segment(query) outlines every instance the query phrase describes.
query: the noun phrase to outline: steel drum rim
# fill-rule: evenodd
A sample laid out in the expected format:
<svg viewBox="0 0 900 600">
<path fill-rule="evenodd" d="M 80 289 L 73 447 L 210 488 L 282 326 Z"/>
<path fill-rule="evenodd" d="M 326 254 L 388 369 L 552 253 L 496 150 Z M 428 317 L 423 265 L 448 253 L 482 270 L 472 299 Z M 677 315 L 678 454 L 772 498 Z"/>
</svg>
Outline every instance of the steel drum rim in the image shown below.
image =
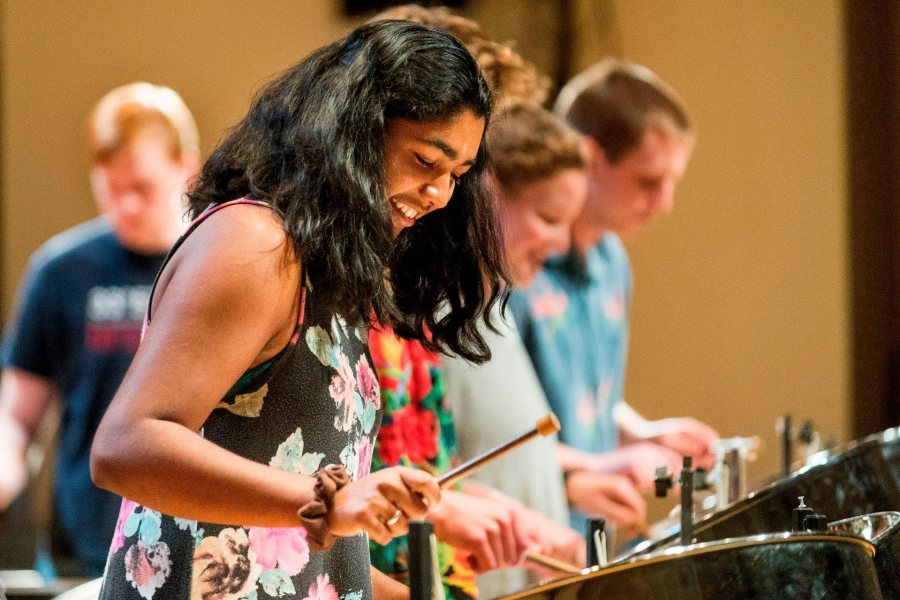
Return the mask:
<svg viewBox="0 0 900 600">
<path fill-rule="evenodd" d="M 852 451 L 860 447 L 867 447 L 871 445 L 878 445 L 895 442 L 900 440 L 900 427 L 893 427 L 874 434 L 836 446 L 833 448 L 821 450 L 811 455 L 806 459 L 798 463 L 798 468 L 790 474 L 804 472 L 809 468 L 828 463 L 831 459 Z"/>
<path fill-rule="evenodd" d="M 736 513 L 751 509 L 794 483 L 798 477 L 817 471 L 828 469 L 835 464 L 851 459 L 858 453 L 863 452 L 871 447 L 900 440 L 900 426 L 864 437 L 832 450 L 824 450 L 815 454 L 811 458 L 820 454 L 824 457 L 820 462 L 805 465 L 787 476 L 772 482 L 750 493 L 745 497 L 723 508 L 694 521 L 694 528 L 707 529 L 731 518 Z M 642 542 L 631 549 L 628 557 L 645 552 L 647 547 L 652 546 L 677 535 L 680 528 L 676 526 L 660 538 Z"/>
<path fill-rule="evenodd" d="M 846 533 L 835 534 L 831 533 L 785 532 L 724 539 L 682 546 L 673 546 L 647 554 L 629 556 L 614 562 L 605 567 L 592 567 L 583 569 L 580 573 L 564 576 L 513 594 L 502 596 L 502 600 L 516 600 L 568 585 L 575 579 L 585 580 L 600 577 L 627 570 L 641 565 L 658 563 L 707 554 L 720 550 L 732 550 L 770 544 L 783 544 L 816 541 L 834 542 L 859 546 L 868 554 L 869 558 L 874 558 L 876 550 L 873 544 L 861 537 Z"/>
<path fill-rule="evenodd" d="M 865 451 L 872 446 L 880 446 L 885 443 L 896 442 L 900 437 L 900 427 L 893 428 L 850 442 L 843 446 L 828 450 L 823 450 L 810 456 L 802 465 L 788 475 L 770 483 L 750 493 L 744 498 L 733 503 L 722 510 L 712 514 L 710 517 L 729 511 L 734 506 L 743 505 L 745 501 L 755 499 L 759 500 L 772 491 L 788 486 L 798 477 L 807 473 L 820 470 L 853 457 L 856 453 Z M 820 454 L 821 458 L 809 464 L 812 459 Z M 706 523 L 705 519 L 697 522 Z"/>
<path fill-rule="evenodd" d="M 855 516 L 833 521 L 828 523 L 829 531 L 835 526 L 839 526 L 863 519 L 871 519 L 881 517 L 895 517 L 888 527 L 870 539 L 865 536 L 859 536 L 873 544 L 877 547 L 882 540 L 900 531 L 900 511 L 895 510 L 891 511 L 878 511 Z M 832 533 L 843 535 L 857 535 L 859 534 L 837 531 L 833 531 Z"/>
</svg>

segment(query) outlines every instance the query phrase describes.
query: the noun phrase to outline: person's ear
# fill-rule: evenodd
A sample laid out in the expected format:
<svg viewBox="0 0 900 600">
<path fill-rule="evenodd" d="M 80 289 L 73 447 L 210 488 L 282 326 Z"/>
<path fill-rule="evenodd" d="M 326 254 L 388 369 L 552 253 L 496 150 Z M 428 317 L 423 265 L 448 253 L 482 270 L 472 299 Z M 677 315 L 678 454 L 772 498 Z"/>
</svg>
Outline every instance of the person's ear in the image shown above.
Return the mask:
<svg viewBox="0 0 900 600">
<path fill-rule="evenodd" d="M 597 141 L 597 140 L 590 136 L 585 136 L 585 145 L 588 162 L 589 165 L 595 165 L 598 163 L 608 164 L 607 155 L 604 149 Z"/>
<path fill-rule="evenodd" d="M 181 163 L 189 175 L 191 177 L 195 176 L 199 171 L 201 164 L 201 159 L 199 151 L 195 150 L 183 150 L 181 158 Z"/>
<path fill-rule="evenodd" d="M 92 193 L 98 210 L 101 214 L 106 212 L 110 209 L 109 202 L 108 184 L 104 167 L 98 164 L 92 166 L 89 172 L 89 180 Z"/>
<path fill-rule="evenodd" d="M 494 175 L 488 170 L 483 174 L 485 186 L 493 199 L 498 202 L 502 201 L 504 198 L 503 189 L 500 183 Z"/>
</svg>

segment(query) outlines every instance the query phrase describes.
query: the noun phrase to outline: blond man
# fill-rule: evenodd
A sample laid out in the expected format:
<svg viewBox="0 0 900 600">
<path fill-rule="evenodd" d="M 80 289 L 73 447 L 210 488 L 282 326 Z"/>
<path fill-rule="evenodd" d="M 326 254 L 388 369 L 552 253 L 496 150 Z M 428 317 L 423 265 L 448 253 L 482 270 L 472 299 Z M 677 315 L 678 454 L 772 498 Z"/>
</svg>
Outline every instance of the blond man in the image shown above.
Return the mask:
<svg viewBox="0 0 900 600">
<path fill-rule="evenodd" d="M 56 400 L 62 415 L 55 456 L 51 549 L 60 575 L 98 576 L 102 573 L 121 499 L 92 485 L 87 462 L 94 432 L 135 353 L 141 334 L 141 323 L 152 283 L 166 253 L 184 229 L 182 192 L 199 165 L 198 132 L 190 111 L 175 90 L 146 83 L 136 83 L 114 89 L 100 100 L 88 118 L 87 149 L 91 161 L 90 184 L 101 216 L 61 233 L 49 240 L 33 255 L 20 290 L 17 312 L 7 326 L 0 356 L 0 465 L 0 511 L 5 510 L 27 483 L 26 453 L 38 427 Z"/>
</svg>

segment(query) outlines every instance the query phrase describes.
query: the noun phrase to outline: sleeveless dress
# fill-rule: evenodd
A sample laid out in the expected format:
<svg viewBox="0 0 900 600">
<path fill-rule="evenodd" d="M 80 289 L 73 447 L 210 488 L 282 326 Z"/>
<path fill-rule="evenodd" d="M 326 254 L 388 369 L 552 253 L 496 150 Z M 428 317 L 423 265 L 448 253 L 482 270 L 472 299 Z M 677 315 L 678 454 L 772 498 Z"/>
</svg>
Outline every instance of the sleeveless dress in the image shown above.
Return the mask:
<svg viewBox="0 0 900 600">
<path fill-rule="evenodd" d="M 197 434 L 236 454 L 285 471 L 312 475 L 329 464 L 344 464 L 352 481 L 369 474 L 373 445 L 382 416 L 379 386 L 367 347 L 367 329 L 348 325 L 339 315 L 319 309 L 307 284 L 299 290 L 301 297 L 297 328 L 289 344 L 274 358 L 245 372 L 213 410 Z M 106 600 L 262 600 L 270 598 L 321 600 L 369 600 L 372 596 L 367 535 L 338 539 L 330 551 L 316 553 L 308 548 L 305 528 L 272 528 L 214 524 L 173 517 L 124 498 L 107 561 L 100 598 Z M 244 199 L 216 206 L 197 218 L 171 251 L 166 263 L 189 234 L 211 213 L 234 204 L 268 204 Z"/>
</svg>

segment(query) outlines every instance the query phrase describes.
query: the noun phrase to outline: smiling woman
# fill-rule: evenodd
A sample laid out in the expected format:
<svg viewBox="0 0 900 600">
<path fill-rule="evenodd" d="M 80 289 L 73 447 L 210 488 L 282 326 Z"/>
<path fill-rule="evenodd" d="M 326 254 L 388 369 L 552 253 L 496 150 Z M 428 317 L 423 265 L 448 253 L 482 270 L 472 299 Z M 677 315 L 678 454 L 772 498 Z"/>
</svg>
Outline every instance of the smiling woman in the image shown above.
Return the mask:
<svg viewBox="0 0 900 600">
<path fill-rule="evenodd" d="M 412 226 L 419 217 L 446 206 L 453 194 L 457 183 L 471 168 L 476 162 L 478 149 L 484 133 L 485 119 L 467 110 L 443 123 L 419 122 L 398 118 L 393 119 L 388 123 L 385 148 L 387 193 L 393 210 L 392 217 L 394 236 L 398 235 L 403 228 Z"/>
<path fill-rule="evenodd" d="M 491 109 L 491 95 L 471 55 L 450 36 L 415 24 L 389 21 L 362 26 L 345 38 L 312 54 L 264 88 L 248 113 L 206 163 L 189 197 L 195 221 L 167 258 L 152 293 L 143 343 L 95 437 L 91 467 L 95 483 L 125 497 L 112 543 L 101 599 L 212 598 L 235 600 L 266 594 L 283 598 L 354 597 L 403 593 L 379 577 L 369 579 L 367 537 L 383 543 L 406 531 L 407 519 L 421 517 L 440 494 L 431 475 L 399 467 L 369 475 L 373 443 L 382 416 L 381 400 L 365 339 L 373 318 L 433 348 L 484 361 L 490 354 L 476 323 L 496 304 L 502 273 L 499 235 L 481 176 L 485 160 L 481 142 Z"/>
</svg>

